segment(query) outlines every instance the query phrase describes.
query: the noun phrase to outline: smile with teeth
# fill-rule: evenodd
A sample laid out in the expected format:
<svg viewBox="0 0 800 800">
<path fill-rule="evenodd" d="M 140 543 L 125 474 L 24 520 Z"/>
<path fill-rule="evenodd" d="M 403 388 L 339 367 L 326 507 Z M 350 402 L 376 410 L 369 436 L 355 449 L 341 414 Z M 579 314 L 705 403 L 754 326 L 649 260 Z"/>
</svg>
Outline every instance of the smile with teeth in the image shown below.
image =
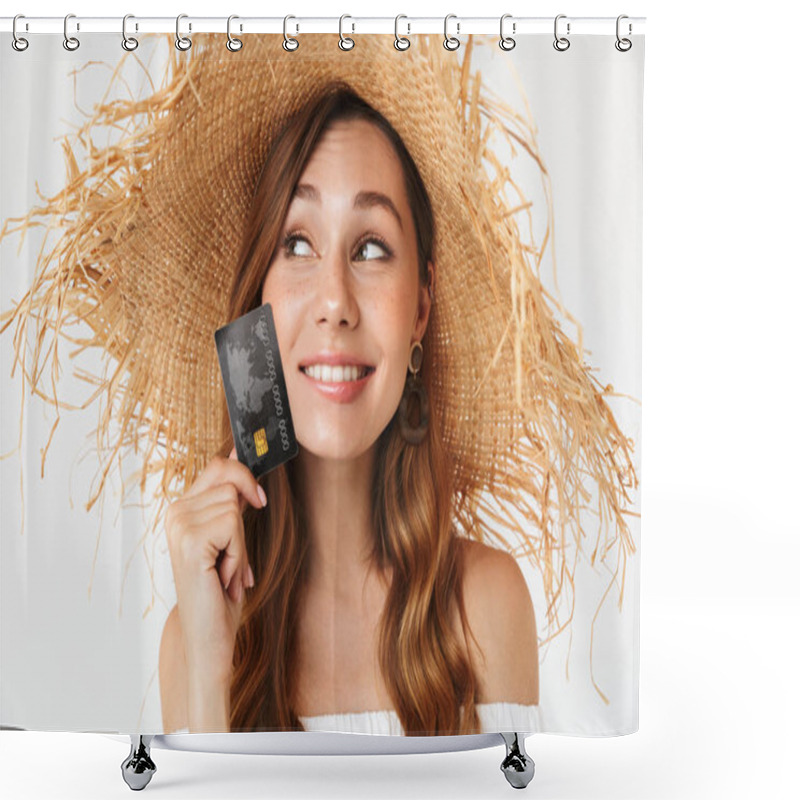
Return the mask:
<svg viewBox="0 0 800 800">
<path fill-rule="evenodd" d="M 373 367 L 350 365 L 342 365 L 315 364 L 306 366 L 300 368 L 304 373 L 316 380 L 323 382 L 335 383 L 356 381 L 361 379 L 375 369 Z"/>
</svg>

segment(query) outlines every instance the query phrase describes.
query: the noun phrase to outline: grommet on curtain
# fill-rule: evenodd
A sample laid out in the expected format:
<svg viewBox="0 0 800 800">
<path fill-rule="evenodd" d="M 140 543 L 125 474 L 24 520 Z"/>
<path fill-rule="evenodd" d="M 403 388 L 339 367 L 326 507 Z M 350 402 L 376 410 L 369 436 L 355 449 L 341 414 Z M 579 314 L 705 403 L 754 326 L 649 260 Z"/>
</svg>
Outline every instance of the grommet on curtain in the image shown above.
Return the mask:
<svg viewBox="0 0 800 800">
<path fill-rule="evenodd" d="M 406 51 L 410 46 L 410 39 L 406 37 L 400 37 L 398 31 L 398 25 L 399 19 L 403 18 L 407 19 L 407 15 L 397 15 L 395 19 L 395 36 L 394 47 L 399 51 Z M 408 33 L 410 33 L 410 24 L 407 23 L 408 29 Z"/>
<path fill-rule="evenodd" d="M 242 49 L 244 43 L 240 39 L 232 37 L 231 30 L 231 20 L 240 18 L 236 15 L 229 15 L 227 23 L 227 38 L 226 47 L 231 52 L 237 52 Z"/>
<path fill-rule="evenodd" d="M 405 386 L 398 410 L 398 418 L 401 436 L 410 444 L 419 444 L 426 436 L 429 424 L 429 401 L 424 385 L 418 374 L 421 369 L 423 350 L 421 342 L 413 342 L 409 360 L 409 368 L 412 374 L 407 377 Z M 419 419 L 416 426 L 411 426 L 409 411 L 410 399 L 415 393 L 418 397 L 419 405 Z"/>
<path fill-rule="evenodd" d="M 181 18 L 187 18 L 188 14 L 179 14 L 176 20 L 176 37 L 175 44 L 176 48 L 182 51 L 186 51 L 191 47 L 192 43 L 190 38 L 181 35 L 179 27 Z M 188 28 L 191 32 L 191 23 Z"/>
<path fill-rule="evenodd" d="M 285 50 L 291 52 L 296 50 L 299 46 L 299 40 L 296 38 L 289 35 L 287 31 L 287 22 L 291 19 L 297 19 L 292 15 L 287 15 L 284 17 L 283 30 L 284 40 L 282 44 Z"/>
<path fill-rule="evenodd" d="M 138 40 L 134 37 L 129 37 L 126 30 L 127 20 L 135 16 L 131 14 L 127 14 L 123 17 L 122 30 L 122 40 L 121 45 L 123 49 L 130 52 L 138 48 Z"/>
<path fill-rule="evenodd" d="M 17 31 L 17 20 L 26 18 L 22 14 L 18 14 L 13 17 L 12 32 L 12 46 L 16 51 L 21 52 L 27 49 L 29 43 L 26 38 L 18 36 Z"/>
<path fill-rule="evenodd" d="M 559 19 L 566 18 L 566 14 L 560 14 L 555 17 L 554 24 L 554 33 L 555 39 L 553 45 L 555 49 L 561 52 L 567 50 L 570 46 L 570 42 L 565 36 L 559 36 L 558 29 L 558 23 Z M 570 32 L 570 23 L 567 21 L 566 30 L 567 36 Z"/>
<path fill-rule="evenodd" d="M 620 23 L 622 19 L 628 19 L 628 15 L 621 15 L 617 17 L 616 24 L 616 39 L 615 46 L 618 51 L 622 52 L 626 52 L 631 49 L 632 43 L 630 39 L 620 37 Z M 629 36 L 632 32 L 632 25 L 628 22 L 628 30 Z"/>
<path fill-rule="evenodd" d="M 511 17 L 511 14 L 503 14 L 500 20 L 500 34 L 499 47 L 505 51 L 509 51 L 515 48 L 516 42 L 511 36 L 504 36 L 503 27 L 504 20 Z M 515 32 L 515 23 L 512 23 L 512 31 Z"/>
<path fill-rule="evenodd" d="M 449 36 L 447 29 L 449 18 L 456 18 L 456 14 L 447 14 L 444 20 L 444 38 L 443 45 L 447 50 L 452 51 L 457 50 L 460 45 L 460 40 L 456 37 Z"/>
<path fill-rule="evenodd" d="M 349 37 L 344 37 L 342 30 L 342 24 L 344 19 L 347 18 L 352 19 L 351 15 L 345 14 L 340 17 L 339 24 L 339 36 L 340 38 L 338 44 L 341 50 L 348 51 L 353 49 L 355 43 L 353 39 Z M 354 31 L 354 24 L 353 29 Z"/>
<path fill-rule="evenodd" d="M 67 30 L 69 18 L 75 18 L 76 14 L 67 14 L 64 19 L 64 35 L 63 46 L 67 51 L 76 51 L 80 45 L 80 41 L 75 37 L 69 36 Z"/>
</svg>

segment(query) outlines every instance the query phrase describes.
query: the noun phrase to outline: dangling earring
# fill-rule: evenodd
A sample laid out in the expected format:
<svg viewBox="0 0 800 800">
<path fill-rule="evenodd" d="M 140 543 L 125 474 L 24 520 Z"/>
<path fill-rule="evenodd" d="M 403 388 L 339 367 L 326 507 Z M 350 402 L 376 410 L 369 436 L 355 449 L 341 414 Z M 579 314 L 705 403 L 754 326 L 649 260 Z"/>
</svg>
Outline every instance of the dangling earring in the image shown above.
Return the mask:
<svg viewBox="0 0 800 800">
<path fill-rule="evenodd" d="M 415 342 L 412 347 L 409 360 L 409 368 L 412 374 L 407 377 L 403 395 L 399 407 L 399 415 L 400 433 L 409 444 L 419 444 L 424 438 L 428 430 L 429 418 L 429 406 L 427 394 L 423 383 L 418 374 L 421 368 L 423 351 L 421 342 Z M 409 413 L 409 402 L 412 394 L 417 394 L 419 399 L 419 421 L 416 427 L 411 427 Z"/>
</svg>

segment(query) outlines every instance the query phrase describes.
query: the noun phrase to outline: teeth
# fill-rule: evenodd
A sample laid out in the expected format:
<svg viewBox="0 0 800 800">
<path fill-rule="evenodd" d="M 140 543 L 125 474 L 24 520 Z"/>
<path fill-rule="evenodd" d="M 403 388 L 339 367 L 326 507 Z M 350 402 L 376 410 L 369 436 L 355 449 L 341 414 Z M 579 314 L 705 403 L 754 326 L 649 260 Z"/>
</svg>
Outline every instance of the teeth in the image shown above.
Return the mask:
<svg viewBox="0 0 800 800">
<path fill-rule="evenodd" d="M 326 364 L 315 364 L 301 368 L 305 373 L 316 380 L 324 382 L 346 382 L 359 380 L 367 374 L 368 368 L 354 365 L 338 365 L 334 366 Z"/>
</svg>

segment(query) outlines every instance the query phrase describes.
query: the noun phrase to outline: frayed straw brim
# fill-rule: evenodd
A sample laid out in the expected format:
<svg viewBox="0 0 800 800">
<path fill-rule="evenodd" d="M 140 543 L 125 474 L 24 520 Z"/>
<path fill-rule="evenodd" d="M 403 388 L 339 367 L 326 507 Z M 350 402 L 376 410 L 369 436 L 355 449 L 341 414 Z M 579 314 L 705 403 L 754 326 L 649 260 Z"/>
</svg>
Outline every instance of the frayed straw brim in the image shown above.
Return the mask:
<svg viewBox="0 0 800 800">
<path fill-rule="evenodd" d="M 635 548 L 626 521 L 629 487 L 638 485 L 631 458 L 633 443 L 622 435 L 604 398 L 613 387 L 600 387 L 584 363 L 580 335 L 577 347 L 562 331 L 547 301 L 575 320 L 541 286 L 538 269 L 550 234 L 549 179 L 539 157 L 533 122 L 490 93 L 470 66 L 474 44 L 496 43 L 495 38 L 468 36 L 457 54 L 445 51 L 439 37 L 417 36 L 408 51 L 397 53 L 391 36 L 366 36 L 348 53 L 338 52 L 336 34 L 305 34 L 296 53 L 283 51 L 280 35 L 250 36 L 241 52 L 229 53 L 223 34 L 195 34 L 191 50 L 180 54 L 166 35 L 170 64 L 161 86 L 148 97 L 98 104 L 89 122 L 63 142 L 69 180 L 63 190 L 2 231 L 2 235 L 37 224 L 62 225 L 64 234 L 40 259 L 31 290 L 13 310 L 2 314 L 3 330 L 16 321 L 16 353 L 26 377 L 38 388 L 44 335 L 80 318 L 94 333 L 87 339 L 72 339 L 83 347 L 101 347 L 113 357 L 110 375 L 88 377 L 107 398 L 98 433 L 104 441 L 114 428 L 92 507 L 120 450 L 132 446 L 141 456 L 140 486 L 152 474 L 159 474 L 158 507 L 150 523 L 157 527 L 165 504 L 190 485 L 219 446 L 220 403 L 224 402 L 213 334 L 226 321 L 227 297 L 249 202 L 270 143 L 286 117 L 330 81 L 344 81 L 387 117 L 406 143 L 426 184 L 436 216 L 436 292 L 424 347 L 432 398 L 456 472 L 456 518 L 466 535 L 513 550 L 504 531 L 523 542 L 522 551 L 542 573 L 551 638 L 570 622 L 558 623 L 558 598 L 575 573 L 567 549 L 582 550 L 581 510 L 590 497 L 583 479 L 596 481 L 602 524 L 590 560 L 618 555 L 613 578 Z M 546 235 L 539 245 L 521 238 L 518 217 L 532 208 L 492 148 L 498 137 L 539 166 L 548 198 Z M 37 334 L 31 369 L 19 357 L 21 334 L 34 319 Z M 99 150 L 89 143 L 98 130 L 118 128 L 117 141 Z M 89 152 L 84 166 L 79 164 L 76 145 Z M 57 340 L 53 350 L 53 370 L 58 370 Z"/>
</svg>

